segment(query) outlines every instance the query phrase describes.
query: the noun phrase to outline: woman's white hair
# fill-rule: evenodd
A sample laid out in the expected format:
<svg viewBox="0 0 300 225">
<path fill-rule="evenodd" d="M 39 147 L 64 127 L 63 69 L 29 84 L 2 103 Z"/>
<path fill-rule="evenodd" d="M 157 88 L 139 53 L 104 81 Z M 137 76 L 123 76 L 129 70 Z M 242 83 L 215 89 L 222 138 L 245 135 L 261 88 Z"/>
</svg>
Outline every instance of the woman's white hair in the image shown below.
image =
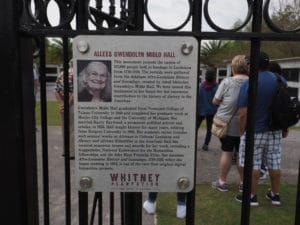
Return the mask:
<svg viewBox="0 0 300 225">
<path fill-rule="evenodd" d="M 78 92 L 80 92 L 84 89 L 87 88 L 87 77 L 89 74 L 88 68 L 92 65 L 96 64 L 94 65 L 101 67 L 101 66 L 105 66 L 106 69 L 107 67 L 107 77 L 105 87 L 102 91 L 100 97 L 103 98 L 111 98 L 111 89 L 112 91 L 111 84 L 111 75 L 108 69 L 108 67 L 105 63 L 98 61 L 92 61 L 88 63 L 88 64 L 79 74 L 77 80 L 78 78 Z"/>
</svg>

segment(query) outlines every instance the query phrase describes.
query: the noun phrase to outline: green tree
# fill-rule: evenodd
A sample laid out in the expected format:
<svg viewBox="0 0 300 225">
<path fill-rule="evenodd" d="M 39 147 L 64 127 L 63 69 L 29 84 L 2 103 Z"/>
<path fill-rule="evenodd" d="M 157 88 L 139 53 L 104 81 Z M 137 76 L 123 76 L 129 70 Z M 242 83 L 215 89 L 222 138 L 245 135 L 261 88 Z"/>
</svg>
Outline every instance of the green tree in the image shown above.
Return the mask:
<svg viewBox="0 0 300 225">
<path fill-rule="evenodd" d="M 277 8 L 276 9 L 274 5 L 272 8 L 273 13 L 272 14 L 272 20 L 274 24 L 278 27 L 283 30 L 292 30 L 300 27 L 300 4 L 299 0 L 297 0 L 290 1 L 284 0 L 285 1 L 280 0 Z"/>
<path fill-rule="evenodd" d="M 46 61 L 47 63 L 62 64 L 63 62 L 63 40 L 61 39 L 55 38 L 50 41 L 49 40 L 49 44 L 46 48 Z M 73 58 L 72 57 L 72 43 L 70 39 L 69 38 L 68 45 L 68 51 L 69 59 Z"/>
<path fill-rule="evenodd" d="M 226 65 L 228 60 L 230 60 L 236 55 L 243 54 L 248 55 L 249 53 L 249 45 L 250 47 L 249 41 L 233 41 L 212 40 L 207 42 L 206 42 L 201 46 L 200 55 L 200 63 L 208 66 L 221 67 Z"/>
<path fill-rule="evenodd" d="M 33 53 L 34 62 L 37 63 L 39 63 L 39 59 L 40 47 L 40 38 L 36 37 L 32 39 Z M 49 43 L 50 43 L 48 38 L 46 38 L 45 41 L 45 45 L 46 53 L 49 45 Z"/>
<path fill-rule="evenodd" d="M 296 29 L 300 27 L 300 4 L 299 0 L 288 1 L 286 0 L 282 1 L 282 0 L 278 4 L 277 9 L 275 6 L 271 7 L 272 11 L 271 18 L 274 25 L 283 30 L 290 31 Z M 300 47 L 299 42 L 269 42 L 265 41 L 267 42 L 262 42 L 262 49 L 267 52 L 268 52 L 271 58 L 284 58 L 300 56 Z M 263 27 L 264 31 L 271 31 L 265 24 Z M 276 48 L 273 47 L 276 46 Z"/>
<path fill-rule="evenodd" d="M 200 59 L 202 64 L 205 64 L 211 66 L 222 66 L 223 60 L 231 60 L 235 55 L 240 54 L 244 54 L 248 55 L 250 52 L 250 41 L 242 41 L 238 40 L 226 41 L 220 41 L 212 40 L 214 41 L 205 42 L 201 47 Z M 292 30 L 300 27 L 300 4 L 299 0 L 288 1 L 286 0 L 281 0 L 276 8 L 273 6 L 269 6 L 272 12 L 271 17 L 273 23 L 281 29 L 286 30 Z M 261 46 L 261 50 L 267 52 L 272 59 L 285 58 L 300 56 L 300 46 L 299 42 L 292 42 L 284 41 L 286 42 L 276 41 L 262 41 Z M 263 20 L 262 28 L 262 32 L 272 32 L 272 31 Z M 252 28 L 251 21 L 241 32 L 251 32 Z M 239 20 L 233 25 L 233 28 L 238 26 L 243 22 Z"/>
<path fill-rule="evenodd" d="M 224 63 L 222 58 L 221 57 L 223 52 L 226 52 L 226 49 L 228 49 L 229 43 L 230 42 L 218 40 L 210 40 L 210 41 L 203 43 L 202 47 L 201 45 L 200 58 L 200 62 L 203 64 L 210 66 L 219 66 L 223 63 Z"/>
</svg>

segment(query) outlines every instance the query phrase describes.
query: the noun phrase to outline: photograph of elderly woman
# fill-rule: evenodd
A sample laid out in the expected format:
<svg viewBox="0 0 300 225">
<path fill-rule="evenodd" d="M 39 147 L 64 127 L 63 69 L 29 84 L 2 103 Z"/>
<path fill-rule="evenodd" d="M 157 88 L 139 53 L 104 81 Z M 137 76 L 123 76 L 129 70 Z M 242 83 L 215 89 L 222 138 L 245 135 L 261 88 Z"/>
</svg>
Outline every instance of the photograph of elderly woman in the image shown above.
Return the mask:
<svg viewBox="0 0 300 225">
<path fill-rule="evenodd" d="M 111 61 L 106 61 L 78 60 L 77 63 L 77 70 L 79 74 L 77 78 L 78 89 L 77 87 L 78 95 L 78 102 L 111 102 L 112 98 L 111 81 Z"/>
</svg>

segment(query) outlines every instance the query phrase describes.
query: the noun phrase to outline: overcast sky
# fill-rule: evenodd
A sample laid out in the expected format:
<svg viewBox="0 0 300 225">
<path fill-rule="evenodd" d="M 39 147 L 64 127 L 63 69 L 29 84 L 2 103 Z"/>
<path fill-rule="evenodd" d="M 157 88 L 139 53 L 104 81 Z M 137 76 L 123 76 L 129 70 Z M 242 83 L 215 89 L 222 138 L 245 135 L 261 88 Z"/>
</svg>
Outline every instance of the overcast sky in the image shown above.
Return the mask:
<svg viewBox="0 0 300 225">
<path fill-rule="evenodd" d="M 149 14 L 152 20 L 159 26 L 163 28 L 168 28 L 168 29 L 177 27 L 184 22 L 188 15 L 189 8 L 188 4 L 188 0 L 148 0 L 148 8 Z M 243 21 L 246 17 L 247 13 L 247 0 L 209 0 L 209 13 L 213 21 L 219 26 L 226 29 L 232 28 L 235 22 L 239 20 Z M 48 9 L 48 13 L 50 21 L 53 25 L 57 25 L 59 20 L 58 9 L 56 4 L 54 0 L 51 0 Z M 207 24 L 204 18 L 202 20 L 202 31 L 213 31 Z M 103 11 L 108 12 L 109 10 L 109 0 L 103 0 Z M 119 6 L 120 4 L 120 0 L 115 0 L 116 12 L 117 17 L 120 10 Z M 149 24 L 145 18 L 145 30 L 153 30 Z M 183 30 L 191 30 L 191 20 L 189 23 Z M 95 7 L 95 0 L 90 0 L 90 5 Z M 274 4 L 277 2 L 282 0 L 272 0 L 271 3 Z M 92 30 L 92 26 L 90 22 L 90 27 Z M 290 0 L 283 0 L 285 1 L 292 1 Z M 74 25 L 74 21 L 72 24 Z"/>
<path fill-rule="evenodd" d="M 165 1 L 157 0 L 149 0 L 149 4 L 148 8 L 150 16 L 154 22 L 164 28 L 171 28 L 176 27 L 184 21 L 188 14 L 189 9 L 187 0 L 163 0 Z M 239 19 L 244 20 L 247 14 L 247 2 L 242 0 L 226 0 L 226 4 L 224 0 L 210 0 L 209 5 L 209 13 L 214 22 L 219 26 L 226 28 L 231 28 L 235 22 Z M 205 31 L 211 31 L 206 22 L 204 18 L 202 21 L 202 29 Z M 189 27 L 184 29 L 191 29 L 189 24 Z"/>
</svg>

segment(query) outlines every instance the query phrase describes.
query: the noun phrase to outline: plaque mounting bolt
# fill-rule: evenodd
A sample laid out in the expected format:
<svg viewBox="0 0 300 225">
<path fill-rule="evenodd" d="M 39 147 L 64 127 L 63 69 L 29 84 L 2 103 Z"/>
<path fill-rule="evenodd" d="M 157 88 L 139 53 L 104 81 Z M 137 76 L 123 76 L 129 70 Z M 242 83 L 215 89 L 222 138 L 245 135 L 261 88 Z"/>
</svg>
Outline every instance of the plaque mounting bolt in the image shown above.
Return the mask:
<svg viewBox="0 0 300 225">
<path fill-rule="evenodd" d="M 92 187 L 93 181 L 91 177 L 87 176 L 84 176 L 80 178 L 80 187 L 83 189 L 81 190 L 86 190 Z"/>
<path fill-rule="evenodd" d="M 190 183 L 189 178 L 185 177 L 182 177 L 178 179 L 177 184 L 179 188 L 179 189 L 183 190 L 188 188 L 190 185 Z"/>
<path fill-rule="evenodd" d="M 77 49 L 80 51 L 78 52 L 85 53 L 89 50 L 89 46 L 87 42 L 84 40 L 79 40 L 77 44 Z"/>
<path fill-rule="evenodd" d="M 184 43 L 181 48 L 181 51 L 183 55 L 190 55 L 192 53 L 193 49 L 193 45 L 188 43 Z"/>
</svg>

